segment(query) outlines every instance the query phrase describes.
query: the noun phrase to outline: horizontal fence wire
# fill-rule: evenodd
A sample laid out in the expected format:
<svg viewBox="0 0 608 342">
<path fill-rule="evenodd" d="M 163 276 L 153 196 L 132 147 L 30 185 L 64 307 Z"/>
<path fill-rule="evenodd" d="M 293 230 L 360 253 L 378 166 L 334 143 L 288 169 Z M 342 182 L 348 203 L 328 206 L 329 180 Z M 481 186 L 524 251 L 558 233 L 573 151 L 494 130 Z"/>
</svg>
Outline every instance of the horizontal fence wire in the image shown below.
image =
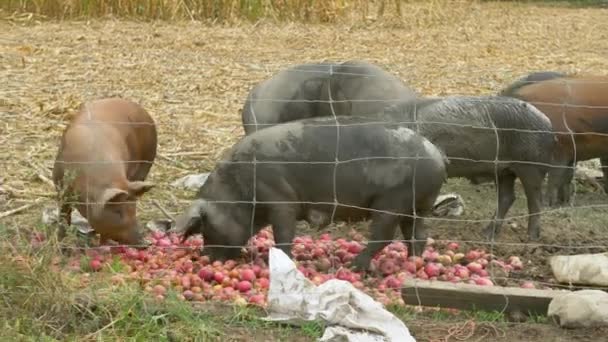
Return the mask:
<svg viewBox="0 0 608 342">
<path fill-rule="evenodd" d="M 207 203 L 220 204 L 245 204 L 253 206 L 249 235 L 254 236 L 259 230 L 254 227 L 255 209 L 259 206 L 275 206 L 275 210 L 280 210 L 280 205 L 325 206 L 332 207 L 330 223 L 334 223 L 334 215 L 339 207 L 402 217 L 423 218 L 433 237 L 433 225 L 440 222 L 477 223 L 488 223 L 494 220 L 488 211 L 486 219 L 474 219 L 468 216 L 466 210 L 463 218 L 451 217 L 436 217 L 432 215 L 417 215 L 416 210 L 411 214 L 396 211 L 375 209 L 363 206 L 349 204 L 339 200 L 341 191 L 337 184 L 339 166 L 351 163 L 388 160 L 431 160 L 432 158 L 421 156 L 381 156 L 346 158 L 340 158 L 341 139 L 342 129 L 350 127 L 411 125 L 414 132 L 418 132 L 423 125 L 473 129 L 494 132 L 496 139 L 496 153 L 492 159 L 480 159 L 446 156 L 448 163 L 455 161 L 492 164 L 496 168 L 517 165 L 537 166 L 549 169 L 576 169 L 577 157 L 577 138 L 602 137 L 608 134 L 603 132 L 580 132 L 567 128 L 565 132 L 550 130 L 517 129 L 492 126 L 482 126 L 475 122 L 468 124 L 449 122 L 415 120 L 411 121 L 389 120 L 374 121 L 369 117 L 366 122 L 350 123 L 340 123 L 341 116 L 336 115 L 334 105 L 344 103 L 367 103 L 382 102 L 389 104 L 399 103 L 402 99 L 366 99 L 344 100 L 335 99 L 328 86 L 328 100 L 310 100 L 294 99 L 237 97 L 229 96 L 218 98 L 201 96 L 197 101 L 209 102 L 240 103 L 240 110 L 248 99 L 252 108 L 255 103 L 273 103 L 278 104 L 293 103 L 330 104 L 329 116 L 316 122 L 301 122 L 302 127 L 336 127 L 336 140 L 327 142 L 329 146 L 335 145 L 335 156 L 321 160 L 310 158 L 299 160 L 278 160 L 255 153 L 250 160 L 233 160 L 217 158 L 214 162 L 214 169 L 231 165 L 252 165 L 252 179 L 253 195 L 251 200 L 229 200 L 205 199 Z M 328 201 L 275 201 L 260 197 L 256 190 L 259 178 L 259 167 L 265 165 L 325 165 L 334 167 L 332 189 L 325 189 L 332 199 Z M 499 136 L 503 132 L 514 132 L 531 134 L 552 134 L 563 141 L 569 139 L 568 146 L 572 146 L 574 163 L 567 165 L 526 160 L 510 160 L 502 158 L 501 151 L 509 146 L 503 146 Z M 497 247 L 538 248 L 552 249 L 555 253 L 561 249 L 571 252 L 598 250 L 608 250 L 608 244 L 583 242 L 580 245 L 569 239 L 568 243 L 545 243 L 541 241 L 517 242 L 500 241 L 500 237 L 494 240 L 449 239 L 435 239 L 435 243 L 455 242 L 488 248 L 490 254 L 495 255 Z M 159 147 L 155 160 L 118 160 L 66 161 L 44 160 L 48 172 L 54 164 L 67 166 L 74 165 L 89 165 L 96 166 L 117 164 L 119 165 L 172 163 L 161 157 L 175 155 L 182 160 L 195 155 L 213 156 L 213 152 L 206 152 L 204 146 L 200 146 L 200 151 L 178 151 L 168 152 L 170 146 L 164 145 Z M 199 118 L 189 117 L 191 111 L 201 109 L 185 100 L 167 99 L 154 99 L 167 105 L 179 106 L 181 114 L 176 116 L 174 121 L 157 123 L 160 134 L 169 134 L 188 130 L 213 131 L 217 132 L 221 129 L 213 129 L 191 125 Z M 506 215 L 504 219 L 504 226 L 509 220 L 522 219 L 558 212 L 566 212 L 584 209 L 608 209 L 608 204 L 595 204 L 575 205 L 574 197 L 569 205 L 559 208 L 542 208 L 539 214 Z M 339 71 L 340 65 L 333 63 L 318 63 L 318 67 L 323 67 L 328 70 L 308 70 L 299 68 L 283 69 L 291 73 L 319 74 L 323 75 L 377 77 L 375 74 Z M 595 106 L 583 104 L 537 102 L 531 101 L 532 106 L 554 106 L 562 108 L 564 118 L 566 122 L 566 110 L 594 110 L 608 108 L 608 106 Z M 253 124 L 241 123 L 235 115 L 239 113 L 213 113 L 213 115 L 225 117 L 226 123 L 237 127 L 252 126 L 259 130 L 272 125 L 257 121 L 255 112 Z M 183 245 L 167 246 L 158 246 L 147 244 L 120 244 L 113 247 L 130 248 L 147 248 L 169 252 L 178 250 L 195 251 L 195 247 Z M 608 287 L 563 284 L 543 279 L 534 279 L 535 285 L 557 289 L 590 288 L 608 290 Z M 465 97 L 467 101 L 478 103 L 503 103 L 507 104 L 520 103 L 498 96 Z M 108 252 L 108 246 L 80 246 L 61 243 L 61 249 L 81 251 L 93 251 Z M 214 244 L 205 244 L 203 249 L 253 249 L 252 244 L 242 245 Z M 258 72 L 270 75 L 272 71 L 277 71 L 288 66 L 280 63 L 265 63 Z M 567 88 L 579 82 L 608 83 L 608 81 L 567 79 L 558 79 L 557 81 Z M 366 239 L 366 243 L 387 243 L 417 241 L 426 241 L 413 239 L 400 239 L 396 237 L 390 240 Z M 85 125 L 111 124 L 116 125 L 146 125 L 145 123 L 113 122 L 90 120 Z M 121 202 L 113 200 L 112 204 L 138 204 L 139 210 L 145 205 L 151 205 L 151 200 L 145 197 L 136 202 L 132 201 Z M 93 200 L 85 202 L 66 199 L 61 203 L 72 205 L 84 205 L 105 204 Z M 495 276 L 490 274 L 489 279 L 495 282 L 506 281 L 521 281 L 530 279 Z M 24 165 L 24 160 L 0 160 L 0 165 Z M 274 247 L 298 245 L 294 242 L 282 243 L 273 242 Z M 263 141 L 267 136 L 261 131 L 252 136 Z M 9 295 L 20 292 L 0 289 L 0 295 Z M 181 214 L 186 210 L 187 206 L 183 206 L 170 214 Z M 7 94 L 17 97 L 19 90 L 8 89 Z M 179 200 L 179 205 L 190 203 L 193 199 Z M 50 121 L 57 123 L 66 123 L 61 117 Z M 497 190 L 495 207 L 498 208 L 500 199 Z M 397 291 L 410 286 L 401 285 L 393 289 Z M 84 111 L 90 115 L 91 108 L 84 105 Z M 241 141 L 254 138 L 238 137 L 237 144 Z M 507 309 L 508 298 L 505 293 L 505 307 L 501 312 Z M 327 272 L 336 275 L 338 270 L 333 268 Z M 348 69 L 357 69 L 357 65 L 349 65 Z M 327 254 L 334 255 L 336 251 L 328 250 Z M 214 63 L 221 64 L 219 60 L 208 60 Z M 496 171 L 493 181 L 498 184 Z M 163 183 L 169 183 L 174 180 L 164 179 Z M 199 71 L 185 67 L 181 70 Z M 546 230 L 552 227 L 543 225 L 542 229 Z M 78 79 L 91 79 L 85 75 Z M 32 166 L 23 170 L 36 170 Z M 144 106 L 150 100 L 143 99 Z M 373 117 L 372 113 L 362 116 Z M 415 176 L 412 186 L 416 187 Z M 525 84 L 534 82 L 519 81 Z M 10 114 L 19 117 L 20 113 Z M 59 81 L 58 88 L 63 89 Z M 221 134 L 230 134 L 227 130 Z M 249 261 L 253 264 L 253 255 Z M 156 115 L 163 115 L 160 111 Z"/>
</svg>

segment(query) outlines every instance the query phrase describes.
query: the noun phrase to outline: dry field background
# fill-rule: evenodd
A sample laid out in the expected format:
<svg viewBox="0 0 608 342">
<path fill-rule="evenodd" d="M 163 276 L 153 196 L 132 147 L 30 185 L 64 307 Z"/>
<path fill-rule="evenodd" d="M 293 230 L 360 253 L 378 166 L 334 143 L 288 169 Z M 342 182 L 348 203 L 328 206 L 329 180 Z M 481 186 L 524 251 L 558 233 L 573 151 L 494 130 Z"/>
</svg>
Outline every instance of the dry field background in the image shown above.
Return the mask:
<svg viewBox="0 0 608 342">
<path fill-rule="evenodd" d="M 48 181 L 59 138 L 71 111 L 84 101 L 105 96 L 117 95 L 138 101 L 154 116 L 159 128 L 159 154 L 149 177 L 159 186 L 141 201 L 140 216 L 145 220 L 162 216 L 150 201 L 155 198 L 172 213 L 177 213 L 194 194 L 174 190 L 168 183 L 186 174 L 210 171 L 219 155 L 243 135 L 239 112 L 252 85 L 293 64 L 329 60 L 364 59 L 378 64 L 397 75 L 423 95 L 491 94 L 523 74 L 536 70 L 553 70 L 572 73 L 605 73 L 608 68 L 608 9 L 528 4 L 431 1 L 401 4 L 402 18 L 392 15 L 376 20 L 357 15 L 347 15 L 332 23 L 309 24 L 263 20 L 256 23 L 211 24 L 195 21 L 150 22 L 110 19 L 47 21 L 35 16 L 0 12 L 4 17 L 0 23 L 0 163 L 0 212 L 36 202 L 37 206 L 4 218 L 0 227 L 7 230 L 25 229 L 39 225 L 41 205 L 52 205 L 54 193 Z M 607 209 L 599 207 L 555 212 L 544 216 L 543 243 L 588 247 L 608 245 Z M 495 194 L 493 184 L 475 188 L 463 182 L 451 181 L 446 190 L 460 192 L 468 205 L 463 219 L 487 219 L 494 210 Z M 496 253 L 523 253 L 531 262 L 529 271 L 521 276 L 550 282 L 544 256 L 561 251 L 571 252 L 575 249 L 553 247 L 539 248 L 516 245 L 495 246 Z M 438 238 L 479 239 L 480 223 L 438 223 L 433 233 Z M 542 334 L 565 340 L 575 340 L 574 335 L 544 328 L 519 331 L 521 340 L 545 340 Z M 606 196 L 581 188 L 574 205 L 603 205 Z M 501 242 L 520 243 L 525 235 L 525 218 L 516 218 L 518 228 L 506 229 Z M 518 191 L 519 199 L 509 216 L 526 214 L 523 191 Z M 600 336 L 586 331 L 590 340 Z M 429 331 L 414 329 L 422 337 Z"/>
</svg>

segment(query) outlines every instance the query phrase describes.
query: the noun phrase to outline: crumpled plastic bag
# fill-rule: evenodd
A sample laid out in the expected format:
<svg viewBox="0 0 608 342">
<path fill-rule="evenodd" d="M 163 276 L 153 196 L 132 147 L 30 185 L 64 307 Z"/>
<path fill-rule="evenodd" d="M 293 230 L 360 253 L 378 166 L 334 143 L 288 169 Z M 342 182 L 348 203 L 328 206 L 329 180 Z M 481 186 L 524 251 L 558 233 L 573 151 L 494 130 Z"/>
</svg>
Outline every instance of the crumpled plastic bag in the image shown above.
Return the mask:
<svg viewBox="0 0 608 342">
<path fill-rule="evenodd" d="M 197 191 L 206 181 L 210 173 L 202 173 L 200 174 L 193 174 L 185 176 L 174 181 L 169 185 L 179 188 L 184 188 L 193 191 Z"/>
<path fill-rule="evenodd" d="M 347 281 L 332 279 L 318 286 L 315 285 L 298 270 L 295 264 L 281 249 L 271 248 L 269 252 L 270 283 L 268 295 L 268 306 L 269 316 L 265 320 L 282 322 L 299 325 L 307 321 L 320 320 L 325 321 L 327 328 L 319 341 L 326 342 L 346 341 L 351 342 L 406 342 L 415 341 L 404 323 L 385 309 L 383 305 L 353 286 Z"/>
<path fill-rule="evenodd" d="M 72 209 L 71 216 L 71 226 L 76 227 L 79 233 L 85 235 L 92 234 L 93 230 L 87 220 L 81 215 L 77 209 Z M 42 213 L 42 222 L 46 225 L 52 225 L 58 222 L 58 208 L 53 206 L 43 208 Z"/>
<path fill-rule="evenodd" d="M 464 201 L 461 196 L 455 193 L 450 193 L 438 196 L 433 206 L 433 210 L 432 212 L 434 216 L 448 216 L 452 217 L 461 216 L 464 212 L 465 208 Z"/>
</svg>

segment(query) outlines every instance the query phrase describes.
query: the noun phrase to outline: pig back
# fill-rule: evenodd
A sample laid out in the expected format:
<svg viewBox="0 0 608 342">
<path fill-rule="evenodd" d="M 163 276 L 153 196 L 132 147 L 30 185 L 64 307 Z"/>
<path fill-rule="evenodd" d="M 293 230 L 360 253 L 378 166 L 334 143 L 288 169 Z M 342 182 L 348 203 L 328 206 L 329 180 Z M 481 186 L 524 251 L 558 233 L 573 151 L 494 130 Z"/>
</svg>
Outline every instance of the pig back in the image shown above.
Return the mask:
<svg viewBox="0 0 608 342">
<path fill-rule="evenodd" d="M 563 121 L 564 114 L 569 128 L 576 132 L 584 132 L 577 129 L 586 129 L 592 127 L 585 127 L 587 123 L 597 127 L 597 131 L 608 131 L 608 125 L 596 121 L 595 125 L 591 124 L 594 118 L 604 117 L 608 116 L 608 77 L 596 76 L 573 76 L 529 85 L 521 88 L 514 92 L 511 96 L 530 103 L 542 111 L 552 122 L 555 132 L 569 132 Z"/>
<path fill-rule="evenodd" d="M 272 77 L 255 85 L 248 95 L 241 112 L 245 133 L 249 134 L 256 130 L 255 124 L 259 124 L 257 130 L 282 122 L 314 116 L 315 109 L 318 104 L 310 101 L 320 99 L 320 85 L 328 76 L 329 64 L 306 64 L 294 66 L 281 71 Z"/>
<path fill-rule="evenodd" d="M 217 165 L 218 183 L 229 184 L 238 190 L 238 200 L 251 201 L 254 182 L 258 191 L 272 185 L 277 197 L 270 201 L 284 201 L 286 197 L 294 196 L 297 201 L 334 202 L 334 180 L 339 202 L 359 206 L 366 205 L 368 199 L 388 191 L 411 192 L 413 183 L 420 199 L 430 198 L 445 180 L 445 166 L 443 157 L 438 149 L 427 140 L 409 130 L 391 122 L 378 123 L 371 118 L 355 117 L 339 117 L 340 128 L 336 130 L 334 118 L 325 118 L 300 120 L 267 128 L 245 137 L 236 144 L 225 160 L 233 163 Z M 217 197 L 216 191 L 212 191 L 212 185 L 208 185 L 202 197 Z M 420 177 L 417 181 L 412 181 L 416 174 Z M 257 165 L 249 164 L 255 160 Z"/>
<path fill-rule="evenodd" d="M 128 152 L 127 158 L 132 161 L 140 160 L 147 161 L 153 161 L 156 155 L 157 147 L 157 129 L 154 121 L 147 111 L 137 103 L 128 100 L 116 98 L 94 101 L 91 105 L 92 114 L 91 119 L 97 121 L 109 124 L 104 128 L 108 137 L 118 138 L 125 143 Z"/>
<path fill-rule="evenodd" d="M 307 64 L 295 66 L 280 72 L 271 78 L 256 85 L 249 94 L 242 110 L 242 118 L 246 135 L 255 131 L 255 123 L 261 129 L 280 123 L 308 118 L 334 116 L 370 116 L 376 114 L 389 104 L 401 100 L 416 98 L 415 92 L 404 84 L 400 79 L 379 67 L 370 63 L 352 60 L 337 64 L 327 62 L 316 64 Z"/>
<path fill-rule="evenodd" d="M 394 75 L 373 64 L 362 61 L 356 61 L 355 60 L 345 62 L 334 67 L 331 81 L 334 100 L 341 101 L 333 105 L 338 109 L 334 111 L 338 115 L 369 116 L 377 114 L 384 108 L 397 102 L 416 98 L 416 93 L 401 80 Z M 321 94 L 327 98 L 326 90 Z"/>
<path fill-rule="evenodd" d="M 89 102 L 82 105 L 79 111 L 66 129 L 62 138 L 58 159 L 68 162 L 84 161 L 88 162 L 118 160 L 127 161 L 125 175 L 130 180 L 143 180 L 147 174 L 156 155 L 157 147 L 157 131 L 154 121 L 145 109 L 139 105 L 131 101 L 118 98 L 108 98 Z M 110 172 L 113 166 L 105 165 L 90 165 L 95 170 L 107 170 L 106 176 L 121 172 Z"/>
<path fill-rule="evenodd" d="M 410 121 L 413 131 L 417 130 L 441 149 L 447 156 L 449 160 L 448 168 L 450 176 L 460 176 L 490 174 L 508 167 L 510 162 L 516 161 L 549 163 L 554 140 L 549 119 L 535 108 L 524 102 L 513 98 L 479 96 L 455 97 L 424 99 L 403 103 L 389 108 L 385 111 L 396 119 Z M 497 160 L 503 162 L 497 164 Z"/>
<path fill-rule="evenodd" d="M 513 96 L 528 102 L 532 104 L 549 117 L 559 140 L 560 151 L 573 153 L 572 138 L 576 143 L 576 160 L 584 160 L 602 156 L 606 154 L 608 142 L 608 94 L 608 77 L 596 76 L 578 76 L 543 82 L 520 88 Z M 569 132 L 580 133 L 601 133 L 599 134 L 577 134 L 573 136 Z"/>
<path fill-rule="evenodd" d="M 568 76 L 564 73 L 552 71 L 541 71 L 539 72 L 534 72 L 523 77 L 522 77 L 503 89 L 497 94 L 500 96 L 513 96 L 520 88 L 528 86 L 535 83 L 566 77 Z"/>
</svg>

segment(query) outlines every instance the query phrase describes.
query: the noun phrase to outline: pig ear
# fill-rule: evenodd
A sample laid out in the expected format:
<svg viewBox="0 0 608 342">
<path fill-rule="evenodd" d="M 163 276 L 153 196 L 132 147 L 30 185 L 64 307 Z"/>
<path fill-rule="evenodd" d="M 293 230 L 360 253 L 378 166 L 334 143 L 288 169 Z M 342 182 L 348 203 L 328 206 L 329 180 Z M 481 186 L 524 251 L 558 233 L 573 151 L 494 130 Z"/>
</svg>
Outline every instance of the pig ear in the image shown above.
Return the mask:
<svg viewBox="0 0 608 342">
<path fill-rule="evenodd" d="M 125 201 L 129 195 L 128 192 L 118 188 L 107 188 L 103 193 L 101 197 L 100 203 L 104 206 L 108 203 L 111 202 L 116 202 Z"/>
<path fill-rule="evenodd" d="M 142 195 L 150 190 L 156 185 L 150 182 L 140 181 L 132 181 L 134 182 L 129 182 L 128 187 L 130 193 L 137 197 L 141 196 Z"/>
<path fill-rule="evenodd" d="M 98 202 L 94 206 L 94 213 L 96 216 L 100 214 L 108 203 L 113 202 L 123 202 L 127 201 L 128 196 L 128 192 L 121 189 L 115 188 L 109 188 L 104 190 L 104 191 L 99 198 Z"/>
</svg>

